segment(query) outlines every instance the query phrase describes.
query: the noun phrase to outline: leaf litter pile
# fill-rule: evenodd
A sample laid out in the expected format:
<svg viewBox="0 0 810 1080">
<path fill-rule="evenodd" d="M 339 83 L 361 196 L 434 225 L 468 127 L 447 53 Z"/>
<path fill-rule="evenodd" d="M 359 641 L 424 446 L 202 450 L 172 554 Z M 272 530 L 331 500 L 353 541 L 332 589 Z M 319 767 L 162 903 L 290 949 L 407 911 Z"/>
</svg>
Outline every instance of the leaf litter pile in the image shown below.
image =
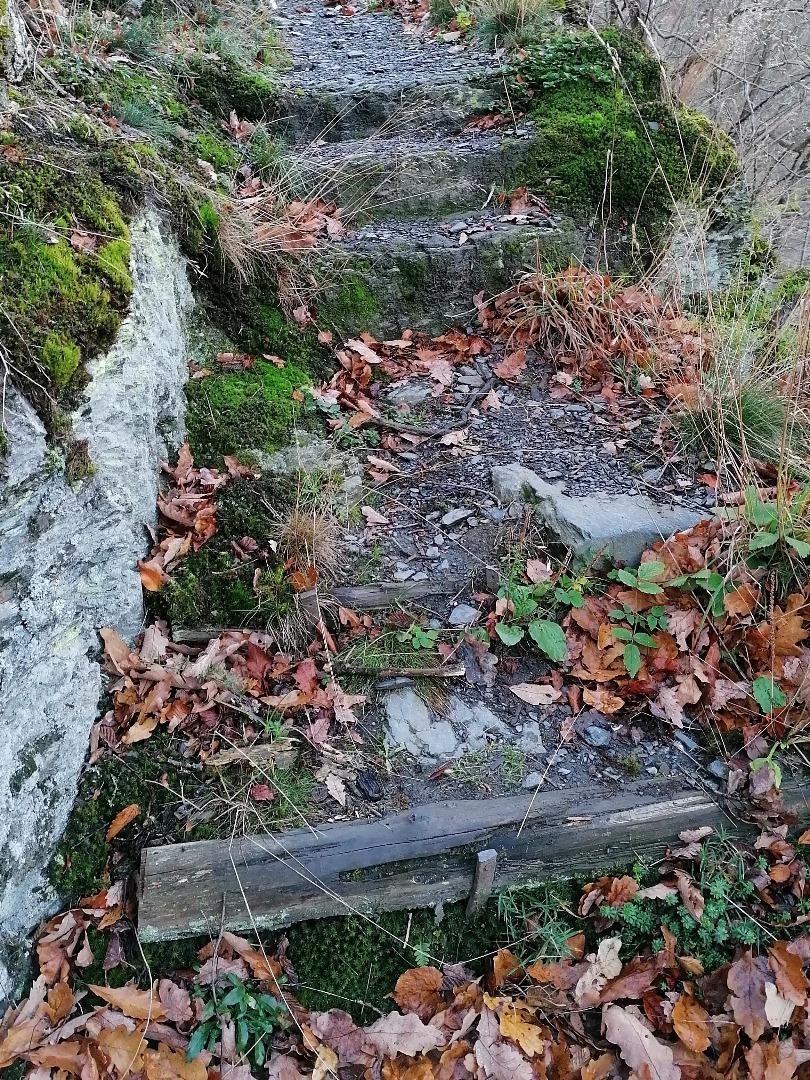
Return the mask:
<svg viewBox="0 0 810 1080">
<path fill-rule="evenodd" d="M 47 922 L 36 944 L 39 973 L 27 997 L 0 1022 L 0 1068 L 23 1062 L 29 1078 L 63 1077 L 165 1080 L 325 1080 L 540 1080 L 557 1077 L 582 1078 L 637 1077 L 641 1080 L 735 1077 L 775 1080 L 806 1076 L 810 1053 L 808 1006 L 810 935 L 803 933 L 810 907 L 807 868 L 782 827 L 732 851 L 747 889 L 744 916 L 764 931 L 765 947 L 728 946 L 728 960 L 710 971 L 691 951 L 688 929 L 680 940 L 663 919 L 639 948 L 637 931 L 630 947 L 616 925 L 629 906 L 661 912 L 676 899 L 683 907 L 681 927 L 699 928 L 718 892 L 711 882 L 705 896 L 695 875 L 709 827 L 682 833 L 644 889 L 634 876 L 602 877 L 584 886 L 561 957 L 520 958 L 507 948 L 491 954 L 481 975 L 462 964 L 417 967 L 402 973 L 392 991 L 392 1011 L 362 1028 L 344 1010 L 308 1011 L 295 999 L 296 977 L 283 940 L 274 950 L 226 931 L 203 947 L 190 967 L 153 976 L 146 965 L 127 964 L 120 941 L 131 928 L 132 907 L 119 883 Z M 126 975 L 124 985 L 102 985 L 95 973 Z"/>
<path fill-rule="evenodd" d="M 642 888 L 634 877 L 604 877 L 585 886 L 564 958 L 519 959 L 506 949 L 496 954 L 482 977 L 461 965 L 415 968 L 401 977 L 392 995 L 398 1009 L 362 1029 L 343 1011 L 307 1012 L 294 998 L 295 974 L 286 954 L 226 933 L 202 950 L 195 965 L 155 977 L 124 955 L 136 912 L 124 882 L 117 882 L 45 924 L 38 939 L 39 975 L 26 999 L 7 1013 L 0 1028 L 0 1068 L 21 1061 L 35 1080 L 51 1076 L 208 1080 L 226 1077 L 488 1080 L 554 1077 L 752 1077 L 775 1080 L 807 1075 L 810 1052 L 806 976 L 810 939 L 801 933 L 810 905 L 805 865 L 786 837 L 775 748 L 802 739 L 810 690 L 810 611 L 807 576 L 775 562 L 773 505 L 755 491 L 730 500 L 724 513 L 647 550 L 639 566 L 566 578 L 545 559 L 531 558 L 498 594 L 477 593 L 486 622 L 474 632 L 457 631 L 437 648 L 441 662 L 453 663 L 465 644 L 492 674 L 503 651 L 526 638 L 552 663 L 546 676 L 511 687 L 519 698 L 541 706 L 566 698 L 572 709 L 562 739 L 575 741 L 583 716 L 631 728 L 649 713 L 676 728 L 697 720 L 734 737 L 726 792 L 747 793 L 770 828 L 753 847 L 740 847 L 747 885 L 745 915 L 768 939 L 755 950 L 741 943 L 730 961 L 708 971 L 666 921 L 642 930 L 615 914 L 635 904 L 681 904 L 692 928 L 711 925 L 695 867 L 707 829 L 687 835 L 658 868 L 660 880 Z M 698 328 L 647 292 L 618 287 L 582 270 L 517 286 L 488 305 L 477 299 L 481 333 L 452 330 L 435 338 L 409 333 L 385 343 L 364 334 L 335 351 L 340 367 L 330 382 L 309 395 L 337 435 L 373 427 L 383 433 L 366 457 L 366 472 L 377 487 L 401 471 L 396 455 L 429 437 L 412 424 L 389 420 L 378 399 L 382 380 L 430 379 L 432 398 L 441 405 L 460 365 L 498 350 L 495 378 L 474 401 L 480 409 L 499 408 L 498 383 L 513 384 L 537 358 L 557 360 L 549 382 L 552 398 L 597 392 L 605 399 L 619 429 L 633 430 L 625 365 L 633 359 L 635 404 L 643 409 L 656 396 L 678 401 L 684 372 L 698 373 L 711 347 Z M 184 754 L 208 760 L 252 753 L 264 741 L 268 711 L 280 717 L 284 734 L 318 755 L 318 778 L 341 807 L 357 774 L 350 750 L 363 744 L 361 709 L 367 698 L 341 688 L 337 658 L 346 647 L 394 630 L 416 632 L 403 611 L 381 625 L 344 607 L 312 624 L 312 642 L 303 655 L 293 656 L 272 633 L 226 628 L 202 645 L 173 641 L 167 624 L 155 621 L 131 648 L 112 631 L 103 632 L 112 706 L 94 732 L 94 756 L 136 745 L 162 727 L 182 738 Z M 145 590 L 159 592 L 182 559 L 216 535 L 216 496 L 231 481 L 255 474 L 231 458 L 223 471 L 196 467 L 184 446 L 159 504 L 160 530 L 149 558 L 138 565 Z M 806 558 L 802 493 L 789 481 L 778 494 L 796 509 L 791 549 L 797 561 Z M 451 454 L 464 454 L 467 432 L 455 423 L 436 433 Z M 106 840 L 114 840 L 140 813 L 132 803 L 110 821 Z M 249 791 L 256 803 L 277 798 L 271 772 Z M 364 506 L 367 528 L 388 524 L 383 513 Z M 256 541 L 245 536 L 239 550 L 252 551 Z"/>
</svg>

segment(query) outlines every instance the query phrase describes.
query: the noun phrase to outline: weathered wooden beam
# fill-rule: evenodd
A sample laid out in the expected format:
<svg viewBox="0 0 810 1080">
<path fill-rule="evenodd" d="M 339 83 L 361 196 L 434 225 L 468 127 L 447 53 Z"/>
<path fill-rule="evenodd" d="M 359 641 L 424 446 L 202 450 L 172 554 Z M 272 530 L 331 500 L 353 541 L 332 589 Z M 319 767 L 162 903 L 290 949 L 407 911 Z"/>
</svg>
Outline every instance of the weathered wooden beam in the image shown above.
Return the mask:
<svg viewBox="0 0 810 1080">
<path fill-rule="evenodd" d="M 492 893 L 497 865 L 497 851 L 491 848 L 477 853 L 472 889 L 470 893 L 466 909 L 466 918 L 473 918 L 485 905 Z"/>
<path fill-rule="evenodd" d="M 619 794 L 593 788 L 542 792 L 532 795 L 429 804 L 373 822 L 343 822 L 279 833 L 146 849 L 143 854 L 138 925 L 143 941 L 156 941 L 230 930 L 275 929 L 306 920 L 345 914 L 426 907 L 470 896 L 478 853 L 487 847 L 498 853 L 493 885 L 496 889 L 532 878 L 571 875 L 625 865 L 638 857 L 660 854 L 682 829 L 704 825 L 723 826 L 730 832 L 754 831 L 758 826 L 730 818 L 711 797 L 668 783 L 645 781 L 626 785 Z M 802 790 L 786 792 L 786 800 L 803 822 L 810 823 L 810 803 Z"/>
</svg>

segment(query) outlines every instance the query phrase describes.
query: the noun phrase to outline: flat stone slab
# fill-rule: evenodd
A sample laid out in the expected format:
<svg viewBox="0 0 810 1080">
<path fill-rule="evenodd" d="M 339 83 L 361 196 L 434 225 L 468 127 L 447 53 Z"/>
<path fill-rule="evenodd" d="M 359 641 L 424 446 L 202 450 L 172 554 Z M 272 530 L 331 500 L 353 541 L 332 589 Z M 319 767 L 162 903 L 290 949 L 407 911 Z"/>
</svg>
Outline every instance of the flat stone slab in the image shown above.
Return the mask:
<svg viewBox="0 0 810 1080">
<path fill-rule="evenodd" d="M 461 758 L 465 753 L 484 749 L 495 741 L 503 741 L 513 735 L 507 725 L 496 716 L 494 712 L 482 703 L 469 704 L 456 694 L 449 698 L 446 718 L 436 716 L 412 687 L 403 687 L 390 692 L 385 697 L 386 724 L 389 742 L 392 746 L 405 748 L 414 758 L 432 763 Z"/>
<path fill-rule="evenodd" d="M 588 496 L 572 497 L 563 493 L 562 486 L 549 484 L 527 467 L 516 464 L 493 467 L 491 475 L 494 493 L 501 503 L 530 502 L 551 536 L 557 541 L 578 555 L 589 557 L 599 554 L 625 564 L 636 564 L 643 552 L 655 542 L 691 527 L 705 515 L 677 505 L 668 506 L 658 504 L 646 496 L 597 493 Z"/>
</svg>

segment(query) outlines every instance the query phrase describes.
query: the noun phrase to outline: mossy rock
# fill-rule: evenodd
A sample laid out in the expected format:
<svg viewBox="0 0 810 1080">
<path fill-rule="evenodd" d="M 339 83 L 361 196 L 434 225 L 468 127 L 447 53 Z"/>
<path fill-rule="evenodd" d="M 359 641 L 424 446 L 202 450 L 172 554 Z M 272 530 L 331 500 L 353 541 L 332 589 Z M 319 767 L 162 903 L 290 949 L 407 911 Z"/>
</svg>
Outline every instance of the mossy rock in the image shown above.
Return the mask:
<svg viewBox="0 0 810 1080">
<path fill-rule="evenodd" d="M 191 381 L 187 387 L 187 422 L 188 438 L 195 460 L 200 464 L 217 464 L 226 455 L 238 456 L 252 450 L 273 451 L 286 442 L 298 409 L 293 393 L 309 383 L 308 375 L 293 363 L 281 367 L 261 358 L 248 369 L 237 372 L 217 372 L 205 378 Z"/>
<path fill-rule="evenodd" d="M 83 363 L 111 344 L 125 312 L 133 285 L 129 271 L 129 234 L 122 200 L 86 165 L 73 172 L 32 161 L 33 149 L 22 145 L 19 160 L 0 159 L 0 200 L 8 214 L 0 224 L 0 320 L 2 335 L 12 366 L 21 373 L 21 383 L 52 429 L 58 405 L 75 405 L 83 380 Z M 105 238 L 94 251 L 74 250 L 69 240 L 74 229 Z M 21 217 L 27 224 L 15 224 Z"/>
<path fill-rule="evenodd" d="M 587 30 L 552 31 L 526 51 L 525 57 L 511 68 L 508 78 L 509 98 L 513 106 L 527 111 L 536 126 L 533 154 L 521 163 L 511 181 L 548 198 L 552 208 L 602 217 L 615 227 L 638 230 L 642 240 L 646 233 L 652 244 L 669 221 L 676 201 L 686 198 L 702 201 L 724 191 L 739 173 L 739 161 L 731 140 L 701 115 L 682 106 L 672 107 L 662 92 L 659 64 L 641 41 L 630 33 L 607 30 L 602 36 L 619 64 L 620 75 L 599 36 Z"/>
</svg>

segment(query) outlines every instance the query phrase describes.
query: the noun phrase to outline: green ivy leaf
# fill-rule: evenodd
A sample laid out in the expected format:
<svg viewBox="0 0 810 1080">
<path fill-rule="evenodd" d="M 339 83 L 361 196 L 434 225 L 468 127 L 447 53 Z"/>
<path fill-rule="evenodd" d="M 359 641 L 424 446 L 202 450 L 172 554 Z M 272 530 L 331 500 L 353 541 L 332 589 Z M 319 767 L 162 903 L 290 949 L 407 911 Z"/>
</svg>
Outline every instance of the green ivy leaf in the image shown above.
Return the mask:
<svg viewBox="0 0 810 1080">
<path fill-rule="evenodd" d="M 637 587 L 638 583 L 637 576 L 624 569 L 620 569 L 616 572 L 616 576 L 619 581 L 628 586 L 633 588 Z"/>
<path fill-rule="evenodd" d="M 752 683 L 752 693 L 762 712 L 767 715 L 773 712 L 775 708 L 780 708 L 788 704 L 784 693 L 778 683 L 770 676 L 760 676 Z"/>
<path fill-rule="evenodd" d="M 613 627 L 612 630 L 613 637 L 617 640 L 627 642 L 632 641 L 633 634 L 628 629 L 621 627 Z"/>
<path fill-rule="evenodd" d="M 497 623 L 495 628 L 498 636 L 505 646 L 512 646 L 521 641 L 524 636 L 524 631 L 522 627 L 501 623 Z"/>
<path fill-rule="evenodd" d="M 531 621 L 528 627 L 529 635 L 541 651 L 550 659 L 555 662 L 563 662 L 567 656 L 567 643 L 564 631 L 558 624 L 551 621 L 542 619 Z"/>
<path fill-rule="evenodd" d="M 206 1030 L 203 1024 L 195 1029 L 192 1035 L 187 1048 L 186 1060 L 191 1061 L 201 1053 L 205 1044 Z"/>
<path fill-rule="evenodd" d="M 637 645 L 633 642 L 628 642 L 625 648 L 623 656 L 624 665 L 628 673 L 632 679 L 637 675 L 641 667 L 641 654 Z"/>
<path fill-rule="evenodd" d="M 641 645 L 650 648 L 657 648 L 658 643 L 649 635 L 645 633 L 637 633 L 635 636 L 635 641 Z"/>
</svg>

